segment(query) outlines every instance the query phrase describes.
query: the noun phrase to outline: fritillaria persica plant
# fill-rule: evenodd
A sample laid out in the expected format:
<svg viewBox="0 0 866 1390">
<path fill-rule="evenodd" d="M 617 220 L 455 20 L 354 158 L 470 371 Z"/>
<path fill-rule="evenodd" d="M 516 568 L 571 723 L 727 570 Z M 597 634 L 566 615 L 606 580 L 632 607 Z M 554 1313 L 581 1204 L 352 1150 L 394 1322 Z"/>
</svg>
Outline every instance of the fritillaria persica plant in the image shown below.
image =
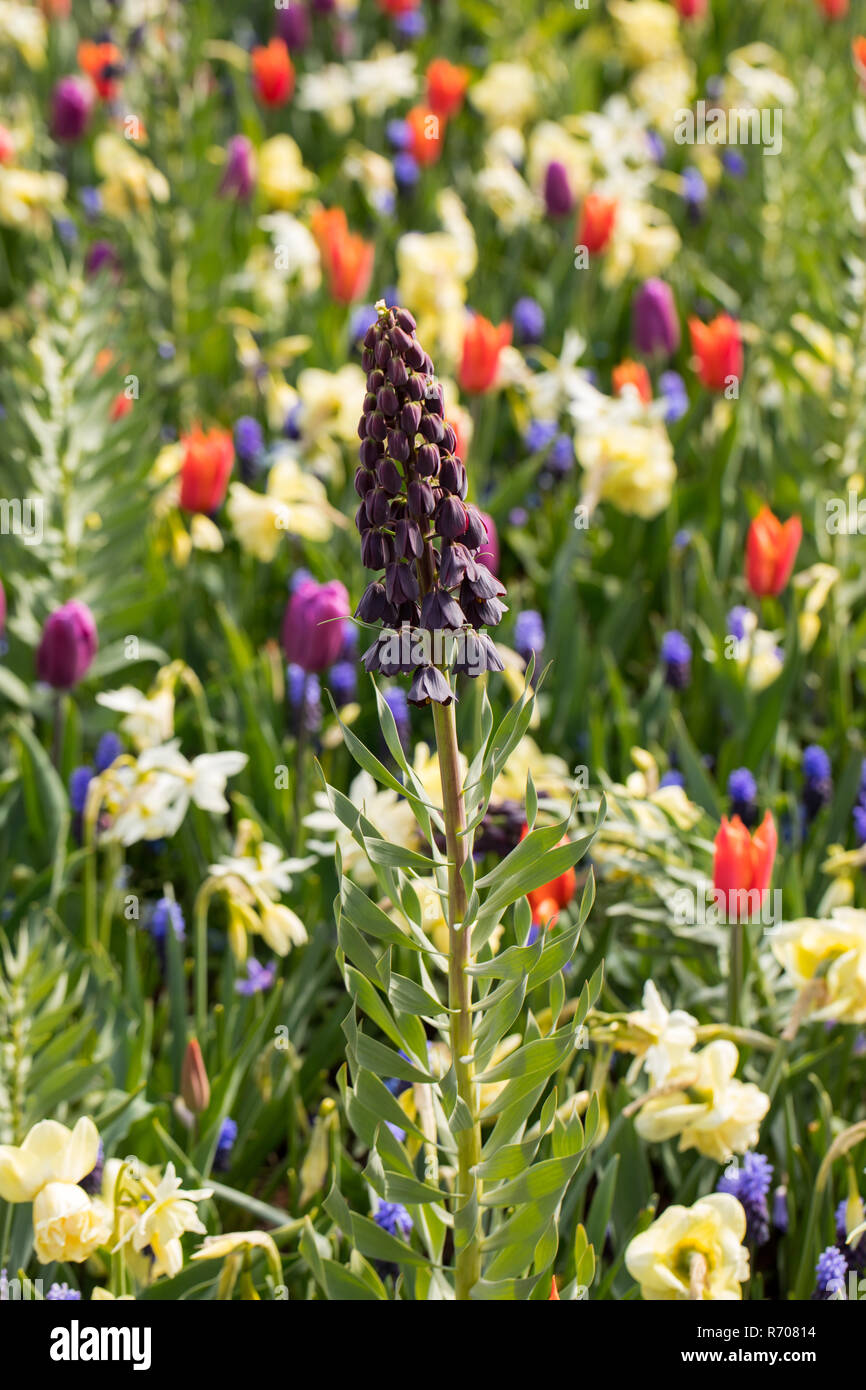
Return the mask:
<svg viewBox="0 0 866 1390">
<path fill-rule="evenodd" d="M 424 854 L 386 841 L 364 811 L 333 786 L 327 789 L 333 811 L 367 856 L 376 888 L 369 894 L 344 875 L 336 907 L 339 964 L 354 1005 L 345 1023 L 348 1063 L 340 1084 L 349 1122 L 369 1152 L 364 1176 L 382 1204 L 405 1206 L 424 1251 L 406 1242 L 406 1222 L 392 1221 L 393 1232 L 353 1213 L 335 1186 L 326 1205 L 340 1231 L 352 1241 L 358 1277 L 379 1280 L 367 1258 L 398 1266 L 413 1298 L 547 1298 L 558 1244 L 557 1220 L 564 1193 L 599 1125 L 597 1101 L 585 1107 L 585 1129 L 573 1098 L 558 1096 L 554 1079 L 571 1058 L 601 983 L 600 970 L 566 1008 L 564 978 L 594 894 L 592 876 L 587 881 L 576 922 L 553 934 L 543 931 L 530 943 L 529 894 L 582 859 L 596 831 L 564 840 L 569 821 L 536 826 L 537 801 L 531 778 L 526 789 L 528 832 L 517 847 L 477 878 L 472 837 L 485 816 L 495 779 L 529 727 L 535 695 L 530 668 L 523 694 L 496 729 L 485 690 L 481 689 L 477 745 L 462 758 L 455 711 L 459 679 L 502 668 L 487 632 L 501 617 L 503 585 L 475 558 L 487 535 L 479 512 L 467 502 L 468 482 L 430 358 L 417 340 L 412 314 L 381 304 L 363 345 L 368 387 L 360 425 L 359 525 L 364 565 L 378 573 L 362 597 L 356 616 L 366 624 L 384 624 L 363 657 L 368 672 L 411 675 L 410 701 L 432 708 L 442 799 L 431 797 L 405 756 L 389 706 L 377 688 L 378 715 L 394 772 L 344 727 L 345 743 L 360 766 L 411 804 L 426 846 Z M 593 1257 L 581 1229 L 574 1255 L 574 1279 L 562 1297 L 586 1283 Z M 301 1248 L 325 1278 L 327 1272 L 310 1230 Z M 530 1007 L 523 1037 L 503 1042 L 528 1000 Z M 429 925 L 440 914 L 447 926 L 447 944 Z M 411 1105 L 396 1100 L 394 1081 L 411 1090 Z"/>
</svg>

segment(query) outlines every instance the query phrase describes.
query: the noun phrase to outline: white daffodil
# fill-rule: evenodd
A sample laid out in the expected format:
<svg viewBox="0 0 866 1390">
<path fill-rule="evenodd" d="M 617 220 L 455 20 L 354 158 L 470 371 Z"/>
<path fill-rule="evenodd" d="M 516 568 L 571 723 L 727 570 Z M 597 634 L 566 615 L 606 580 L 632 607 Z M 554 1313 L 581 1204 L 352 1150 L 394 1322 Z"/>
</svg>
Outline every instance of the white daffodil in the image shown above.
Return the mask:
<svg viewBox="0 0 866 1390">
<path fill-rule="evenodd" d="M 98 704 L 125 715 L 119 726 L 129 737 L 139 752 L 151 747 L 163 744 L 172 738 L 174 730 L 174 692 L 169 686 L 164 686 L 148 696 L 132 686 L 124 686 L 116 690 L 97 693 L 96 698 Z"/>
</svg>

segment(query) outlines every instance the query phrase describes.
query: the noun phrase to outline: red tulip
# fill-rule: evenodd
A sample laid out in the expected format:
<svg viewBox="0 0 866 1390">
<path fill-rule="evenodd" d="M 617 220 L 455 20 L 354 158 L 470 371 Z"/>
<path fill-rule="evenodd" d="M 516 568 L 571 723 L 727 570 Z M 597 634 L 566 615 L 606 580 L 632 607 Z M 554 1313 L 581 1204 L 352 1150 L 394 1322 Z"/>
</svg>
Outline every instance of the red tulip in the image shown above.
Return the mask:
<svg viewBox="0 0 866 1390">
<path fill-rule="evenodd" d="M 424 106 L 415 106 L 406 113 L 405 120 L 410 132 L 409 151 L 419 165 L 424 166 L 437 162 L 441 155 L 446 123 L 445 117 Z"/>
<path fill-rule="evenodd" d="M 798 516 L 793 517 L 783 524 L 765 505 L 750 524 L 746 545 L 746 578 L 751 591 L 758 597 L 779 595 L 791 576 L 802 536 L 802 523 Z"/>
<path fill-rule="evenodd" d="M 680 17 L 685 19 L 698 18 L 702 17 L 706 9 L 707 0 L 674 0 L 675 7 Z"/>
<path fill-rule="evenodd" d="M 14 161 L 15 155 L 15 143 L 12 135 L 7 127 L 0 125 L 0 165 L 10 164 Z"/>
<path fill-rule="evenodd" d="M 110 410 L 109 417 L 112 422 L 116 422 L 126 416 L 133 409 L 133 398 L 128 396 L 123 391 L 116 395 L 113 402 Z"/>
<path fill-rule="evenodd" d="M 378 0 L 379 8 L 385 13 L 393 17 L 398 17 L 412 12 L 418 8 L 420 4 L 420 0 Z"/>
<path fill-rule="evenodd" d="M 117 94 L 119 87 L 118 79 L 123 70 L 122 54 L 116 45 L 110 42 L 98 43 L 83 41 L 78 44 L 77 59 L 79 66 L 91 79 L 100 97 L 106 101 L 112 100 Z"/>
<path fill-rule="evenodd" d="M 849 8 L 849 0 L 816 0 L 819 9 L 826 19 L 832 20 L 844 18 L 848 14 Z"/>
<path fill-rule="evenodd" d="M 189 435 L 182 437 L 181 443 L 185 446 L 181 472 L 180 507 L 187 511 L 211 514 L 217 510 L 224 499 L 234 459 L 234 447 L 231 432 L 212 428 L 206 435 L 197 425 Z"/>
<path fill-rule="evenodd" d="M 294 91 L 295 71 L 285 41 L 279 38 L 272 38 L 266 47 L 260 46 L 253 49 L 251 59 L 254 86 L 257 97 L 267 106 L 282 106 L 290 99 Z"/>
<path fill-rule="evenodd" d="M 468 322 L 464 339 L 458 378 L 461 390 L 471 393 L 483 393 L 491 389 L 498 375 L 501 350 L 512 342 L 512 328 L 510 323 L 505 322 L 497 326 L 480 315 L 473 315 Z"/>
<path fill-rule="evenodd" d="M 729 820 L 724 816 L 714 842 L 713 884 L 716 894 L 724 894 L 727 921 L 739 921 L 752 915 L 754 899 L 750 896 L 744 914 L 740 911 L 743 901 L 741 894 L 759 894 L 758 908 L 770 884 L 777 845 L 777 834 L 772 814 L 767 810 L 763 821 L 752 837 L 738 815 Z"/>
<path fill-rule="evenodd" d="M 446 118 L 453 116 L 461 109 L 470 78 L 469 69 L 451 63 L 445 58 L 436 58 L 427 67 L 426 78 L 427 100 L 431 110 Z"/>
<path fill-rule="evenodd" d="M 617 200 L 590 192 L 583 200 L 577 230 L 577 245 L 586 247 L 590 254 L 601 253 L 607 246 L 612 235 L 617 215 Z"/>
<path fill-rule="evenodd" d="M 368 289 L 372 275 L 375 250 L 373 245 L 349 231 L 345 212 L 341 208 L 323 209 L 314 212 L 312 219 L 312 233 L 317 243 L 327 276 L 332 297 L 340 303 L 347 304 L 362 296 Z"/>
<path fill-rule="evenodd" d="M 707 324 L 694 317 L 688 321 L 693 350 L 698 361 L 698 371 L 701 382 L 710 390 L 724 390 L 733 378 L 739 380 L 743 371 L 743 354 L 739 324 L 727 314 L 721 314 Z"/>
<path fill-rule="evenodd" d="M 533 921 L 538 924 L 545 923 L 552 929 L 560 913 L 573 899 L 576 887 L 576 872 L 572 866 L 550 882 L 529 892 L 527 897 L 532 909 Z M 522 841 L 529 832 L 528 827 L 525 824 L 520 837 Z M 569 843 L 567 838 L 562 838 L 560 845 Z"/>
<path fill-rule="evenodd" d="M 852 41 L 852 54 L 855 67 L 862 84 L 866 86 L 866 37 L 859 36 Z"/>
<path fill-rule="evenodd" d="M 551 1292 L 547 1301 L 561 1301 L 557 1285 L 555 1276 L 552 1276 L 551 1281 Z"/>
<path fill-rule="evenodd" d="M 613 369 L 612 376 L 613 389 L 616 395 L 622 395 L 625 388 L 630 387 L 634 388 L 642 401 L 648 405 L 652 400 L 652 386 L 647 368 L 643 364 L 627 359 Z"/>
</svg>

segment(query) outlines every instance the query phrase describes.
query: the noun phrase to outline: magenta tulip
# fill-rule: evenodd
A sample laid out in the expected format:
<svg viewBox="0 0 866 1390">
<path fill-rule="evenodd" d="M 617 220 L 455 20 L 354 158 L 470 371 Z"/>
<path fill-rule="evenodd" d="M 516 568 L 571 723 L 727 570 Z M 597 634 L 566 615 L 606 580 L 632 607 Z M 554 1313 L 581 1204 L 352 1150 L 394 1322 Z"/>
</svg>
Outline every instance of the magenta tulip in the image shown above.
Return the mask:
<svg viewBox="0 0 866 1390">
<path fill-rule="evenodd" d="M 83 602 L 73 599 L 53 612 L 45 622 L 36 658 L 37 678 L 57 689 L 70 689 L 84 677 L 94 658 L 98 647 L 96 624 L 89 608 Z"/>
<path fill-rule="evenodd" d="M 300 667 L 307 673 L 319 673 L 334 663 L 340 654 L 344 638 L 344 625 L 350 611 L 348 592 L 342 582 L 334 580 L 321 586 L 312 578 L 302 580 L 292 594 L 285 612 L 282 631 L 282 643 L 287 661 Z"/>
</svg>

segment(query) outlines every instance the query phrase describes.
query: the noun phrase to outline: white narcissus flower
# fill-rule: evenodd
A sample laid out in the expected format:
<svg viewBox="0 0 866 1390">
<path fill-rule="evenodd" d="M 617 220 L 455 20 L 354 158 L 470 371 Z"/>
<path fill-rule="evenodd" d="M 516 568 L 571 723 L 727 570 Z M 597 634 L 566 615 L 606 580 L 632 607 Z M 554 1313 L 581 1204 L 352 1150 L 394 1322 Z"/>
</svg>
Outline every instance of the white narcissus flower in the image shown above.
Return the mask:
<svg viewBox="0 0 866 1390">
<path fill-rule="evenodd" d="M 262 896 L 258 900 L 259 912 L 259 932 L 269 946 L 281 957 L 285 957 L 294 946 L 303 946 L 309 939 L 304 925 L 295 913 L 284 905 L 274 903 Z"/>
<path fill-rule="evenodd" d="M 140 1251 L 150 1245 L 155 1257 L 154 1275 L 164 1274 L 171 1278 L 179 1273 L 183 1264 L 183 1255 L 180 1237 L 188 1231 L 206 1235 L 206 1229 L 198 1215 L 195 1204 L 212 1196 L 212 1189 L 183 1190 L 181 1179 L 177 1178 L 173 1163 L 168 1163 L 161 1181 L 156 1186 L 147 1176 L 142 1176 L 141 1183 L 151 1199 L 124 1240 L 131 1239 L 135 1250 Z"/>
<path fill-rule="evenodd" d="M 651 1097 L 642 1107 L 635 1122 L 638 1133 L 648 1142 L 660 1142 L 679 1135 L 679 1150 L 694 1149 L 720 1163 L 725 1163 L 736 1153 L 745 1153 L 757 1143 L 760 1124 L 769 1109 L 770 1099 L 755 1083 L 744 1083 L 734 1077 L 739 1058 L 736 1046 L 728 1040 L 718 1040 L 687 1056 L 668 1079 L 669 1093 Z M 682 1079 L 682 1090 L 672 1088 Z"/>
<path fill-rule="evenodd" d="M 96 700 L 100 705 L 125 715 L 119 726 L 129 737 L 138 751 L 165 743 L 172 738 L 174 730 L 174 693 L 168 685 L 158 689 L 151 695 L 147 695 L 132 686 L 123 686 L 117 690 L 97 693 Z"/>
<path fill-rule="evenodd" d="M 211 1259 L 224 1258 L 238 1251 L 258 1248 L 264 1251 L 271 1275 L 278 1283 L 282 1279 L 282 1267 L 278 1250 L 272 1236 L 262 1231 L 254 1230 L 241 1232 L 229 1232 L 207 1237 L 199 1249 L 192 1254 L 191 1259 L 197 1261 Z"/>
<path fill-rule="evenodd" d="M 666 1082 L 671 1073 L 683 1067 L 697 1040 L 697 1019 L 683 1010 L 668 1011 L 653 981 L 645 982 L 642 999 L 643 1008 L 628 1015 L 629 1024 L 639 1029 L 655 1041 L 650 1042 L 640 1060 L 650 1079 L 652 1086 L 661 1086 Z"/>
<path fill-rule="evenodd" d="M 749 1277 L 749 1254 L 743 1243 L 746 1232 L 746 1214 L 740 1202 L 730 1194 L 718 1193 L 699 1199 L 690 1207 L 676 1205 L 668 1208 L 647 1229 L 632 1240 L 626 1250 L 625 1263 L 630 1274 L 640 1285 L 642 1297 L 649 1301 L 670 1301 L 696 1299 L 704 1301 L 733 1301 L 742 1299 L 742 1285 Z"/>
<path fill-rule="evenodd" d="M 273 899 L 290 891 L 294 876 L 302 873 L 315 864 L 315 857 L 309 856 L 302 859 L 284 858 L 280 847 L 266 841 L 260 841 L 248 854 L 227 856 L 209 867 L 209 874 L 215 878 L 231 875 L 241 879 L 252 889 L 261 891 Z"/>
<path fill-rule="evenodd" d="M 535 72 L 526 64 L 518 62 L 493 62 L 486 70 L 484 76 L 470 87 L 470 101 L 491 127 L 506 125 L 518 127 L 523 126 L 535 112 L 538 100 Z"/>
<path fill-rule="evenodd" d="M 369 58 L 349 63 L 349 72 L 354 98 L 364 115 L 381 116 L 389 107 L 403 100 L 414 98 L 418 88 L 415 54 L 408 51 L 396 52 L 390 44 L 380 44 L 374 48 Z"/>
<path fill-rule="evenodd" d="M 119 759 L 99 778 L 93 780 L 94 794 L 111 817 L 111 823 L 101 834 L 103 841 L 131 845 L 139 841 L 169 838 L 177 832 L 192 802 L 201 809 L 214 813 L 225 813 L 229 808 L 225 795 L 226 780 L 242 770 L 248 760 L 247 754 L 235 751 L 201 755 L 189 762 L 179 750 L 178 740 L 147 749 L 136 759 Z"/>
<path fill-rule="evenodd" d="M 773 953 L 797 988 L 811 991 L 811 1018 L 846 1023 L 861 1024 L 866 1022 L 866 911 L 840 905 L 833 909 L 828 920 L 805 918 L 782 924 L 772 930 L 770 941 Z"/>
<path fill-rule="evenodd" d="M 376 828 L 380 837 L 392 843 L 414 848 L 419 844 L 419 829 L 409 803 L 392 790 L 378 788 L 371 775 L 362 771 L 350 785 L 348 796 L 353 805 L 360 809 Z M 336 837 L 330 840 L 309 840 L 306 847 L 322 856 L 333 854 L 336 846 L 340 849 L 343 872 L 363 887 L 375 884 L 375 875 L 363 850 L 331 809 L 325 793 L 315 793 L 314 803 L 318 809 L 304 817 L 304 825 L 318 835 L 329 834 Z"/>
</svg>

